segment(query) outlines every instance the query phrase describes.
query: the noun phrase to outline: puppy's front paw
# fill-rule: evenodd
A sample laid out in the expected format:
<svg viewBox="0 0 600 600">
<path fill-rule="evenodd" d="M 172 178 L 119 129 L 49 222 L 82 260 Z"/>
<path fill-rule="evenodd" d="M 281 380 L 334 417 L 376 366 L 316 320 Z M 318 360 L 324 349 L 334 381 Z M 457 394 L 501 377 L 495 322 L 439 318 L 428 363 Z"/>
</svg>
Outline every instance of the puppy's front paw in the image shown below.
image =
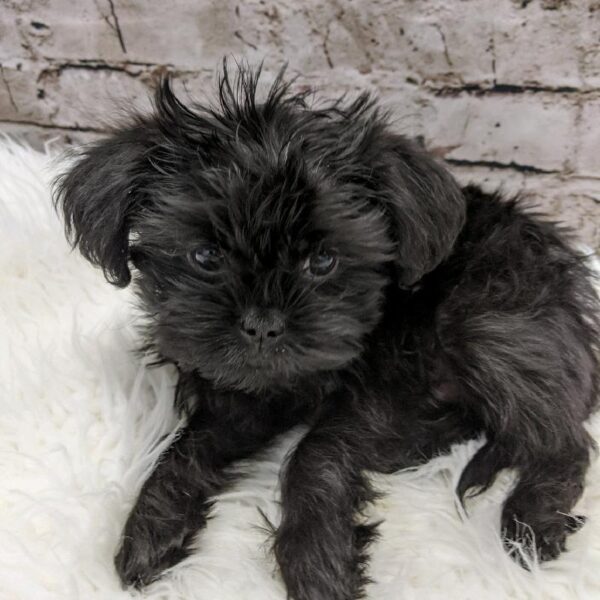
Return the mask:
<svg viewBox="0 0 600 600">
<path fill-rule="evenodd" d="M 276 536 L 274 550 L 289 597 L 294 600 L 354 600 L 362 596 L 362 588 L 368 581 L 365 572 L 367 558 L 363 552 L 365 548 L 375 537 L 375 525 L 362 525 L 354 527 L 350 536 L 342 536 L 328 539 L 326 528 L 311 527 L 307 525 L 297 530 L 280 528 Z"/>
<path fill-rule="evenodd" d="M 126 532 L 118 553 L 115 558 L 115 566 L 120 579 L 124 586 L 133 586 L 139 589 L 151 583 L 159 578 L 164 570 L 176 564 L 188 555 L 186 545 L 173 540 L 169 543 L 151 535 L 131 534 Z"/>
</svg>

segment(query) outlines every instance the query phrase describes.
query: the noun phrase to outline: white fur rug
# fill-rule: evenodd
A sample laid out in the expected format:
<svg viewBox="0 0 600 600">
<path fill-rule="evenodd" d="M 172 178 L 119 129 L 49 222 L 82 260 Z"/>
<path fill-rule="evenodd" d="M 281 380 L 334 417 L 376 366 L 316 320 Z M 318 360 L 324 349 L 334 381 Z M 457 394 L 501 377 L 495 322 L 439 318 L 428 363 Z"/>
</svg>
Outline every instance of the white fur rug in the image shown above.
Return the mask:
<svg viewBox="0 0 600 600">
<path fill-rule="evenodd" d="M 199 538 L 196 553 L 142 593 L 121 590 L 111 562 L 123 523 L 141 484 L 170 439 L 160 439 L 177 425 L 171 407 L 174 379 L 170 368 L 145 370 L 130 351 L 136 344 L 130 291 L 117 291 L 65 244 L 61 226 L 50 205 L 49 182 L 55 170 L 47 156 L 0 140 L 0 598 L 8 600 L 75 600 L 144 598 L 156 600 L 285 600 L 285 593 L 269 551 L 258 508 L 277 520 L 277 476 L 282 457 L 302 432 L 295 432 L 251 467 L 250 474 L 232 491 L 220 497 L 209 525 Z M 473 442 L 416 470 L 376 480 L 389 493 L 372 509 L 373 519 L 386 519 L 373 552 L 369 598 L 380 600 L 443 599 L 600 599 L 600 464 L 596 461 L 589 475 L 589 484 L 577 511 L 589 517 L 587 525 L 569 540 L 569 550 L 556 561 L 524 571 L 505 555 L 498 534 L 500 503 L 511 481 L 508 474 L 469 507 L 470 519 L 457 509 L 453 490 L 462 469 L 478 445 Z M 600 417 L 589 426 L 600 440 Z"/>
</svg>

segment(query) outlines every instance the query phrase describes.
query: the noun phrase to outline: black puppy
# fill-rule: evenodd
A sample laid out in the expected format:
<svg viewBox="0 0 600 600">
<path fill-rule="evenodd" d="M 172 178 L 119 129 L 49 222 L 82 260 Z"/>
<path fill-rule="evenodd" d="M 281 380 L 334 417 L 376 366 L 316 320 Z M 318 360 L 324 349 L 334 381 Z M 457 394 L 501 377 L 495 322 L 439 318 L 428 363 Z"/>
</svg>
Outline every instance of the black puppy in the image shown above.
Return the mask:
<svg viewBox="0 0 600 600">
<path fill-rule="evenodd" d="M 274 551 L 290 596 L 296 600 L 348 600 L 360 597 L 366 580 L 366 546 L 375 537 L 375 526 L 360 521 L 361 509 L 376 496 L 364 471 L 392 472 L 427 460 L 457 442 L 485 433 L 487 441 L 467 466 L 458 485 L 458 495 L 488 487 L 500 469 L 513 466 L 520 477 L 504 508 L 501 527 L 506 540 L 518 539 L 524 522 L 532 529 L 540 559 L 556 558 L 579 521 L 569 513 L 581 493 L 593 443 L 582 424 L 595 406 L 597 361 L 593 350 L 598 329 L 597 302 L 583 259 L 567 245 L 556 227 L 526 213 L 517 201 L 459 186 L 443 166 L 407 139 L 390 131 L 385 118 L 368 96 L 311 108 L 305 94 L 292 95 L 280 75 L 262 103 L 255 98 L 259 73 L 242 68 L 232 80 L 225 69 L 220 79 L 218 107 L 183 106 L 165 80 L 156 93 L 154 115 L 135 117 L 128 127 L 84 150 L 77 163 L 57 183 L 56 198 L 73 243 L 118 286 L 130 284 L 132 264 L 136 289 L 149 318 L 146 343 L 160 361 L 174 363 L 180 371 L 176 402 L 189 411 L 189 423 L 145 484 L 128 520 L 115 565 L 124 584 L 145 585 L 185 556 L 193 537 L 206 524 L 213 497 L 232 479 L 231 462 L 251 455 L 295 424 L 307 423 L 310 429 L 288 460 L 282 478 L 282 520 L 275 534 Z"/>
</svg>

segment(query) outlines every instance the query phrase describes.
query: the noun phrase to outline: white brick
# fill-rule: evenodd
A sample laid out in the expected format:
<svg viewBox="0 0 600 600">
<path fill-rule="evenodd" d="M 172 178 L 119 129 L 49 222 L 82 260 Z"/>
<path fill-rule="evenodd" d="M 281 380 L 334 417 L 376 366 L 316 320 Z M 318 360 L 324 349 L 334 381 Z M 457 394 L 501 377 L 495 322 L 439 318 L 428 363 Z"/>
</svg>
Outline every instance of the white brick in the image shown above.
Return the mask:
<svg viewBox="0 0 600 600">
<path fill-rule="evenodd" d="M 5 85 L 0 87 L 0 118 L 16 121 L 38 122 L 44 125 L 101 129 L 114 120 L 118 113 L 119 107 L 149 106 L 147 99 L 149 91 L 146 79 L 130 75 L 124 72 L 108 70 L 91 70 L 84 68 L 57 68 L 49 67 L 39 70 L 39 65 L 23 61 L 20 71 L 13 67 L 3 67 Z"/>
<path fill-rule="evenodd" d="M 428 145 L 452 148 L 445 157 L 462 160 L 499 162 L 505 164 L 515 163 L 549 171 L 572 169 L 576 143 L 574 136 L 577 108 L 568 97 L 538 94 L 498 94 L 479 96 L 462 94 L 457 97 L 436 97 L 431 100 L 435 117 L 425 124 L 425 137 Z"/>
<path fill-rule="evenodd" d="M 515 8 L 510 14 L 500 16 L 494 20 L 494 43 L 496 62 L 496 77 L 498 83 L 524 86 L 561 87 L 581 87 L 583 83 L 579 68 L 580 58 L 580 44 L 582 32 L 592 25 L 584 6 L 587 2 L 575 2 L 556 10 L 546 10 L 540 2 L 530 2 L 522 9 Z"/>
<path fill-rule="evenodd" d="M 579 143 L 576 170 L 583 175 L 593 176 L 598 178 L 600 188 L 600 98 L 590 98 L 582 97 L 581 102 L 582 106 L 581 113 L 576 134 Z"/>
</svg>

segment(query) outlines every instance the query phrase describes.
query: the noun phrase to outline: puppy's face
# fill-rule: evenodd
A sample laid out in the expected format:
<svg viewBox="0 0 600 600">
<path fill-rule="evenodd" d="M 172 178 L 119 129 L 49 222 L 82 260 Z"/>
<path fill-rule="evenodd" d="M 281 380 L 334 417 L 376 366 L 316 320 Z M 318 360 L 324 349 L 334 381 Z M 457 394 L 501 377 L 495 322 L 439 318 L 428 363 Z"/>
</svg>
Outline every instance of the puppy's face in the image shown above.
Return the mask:
<svg viewBox="0 0 600 600">
<path fill-rule="evenodd" d="M 263 103 L 256 101 L 257 75 L 241 71 L 233 87 L 226 73 L 221 80 L 219 109 L 185 108 L 164 84 L 157 94 L 155 115 L 137 118 L 135 124 L 89 150 L 83 159 L 59 182 L 58 197 L 67 218 L 67 228 L 86 257 L 103 267 L 108 278 L 122 286 L 130 281 L 129 264 L 136 266 L 137 290 L 150 317 L 149 334 L 151 348 L 186 371 L 196 371 L 220 387 L 256 392 L 293 385 L 324 372 L 340 369 L 359 357 L 381 317 L 388 285 L 410 285 L 441 260 L 456 236 L 464 215 L 461 193 L 445 171 L 401 137 L 391 135 L 369 100 L 363 96 L 348 107 L 337 102 L 318 110 L 307 107 L 303 96 L 290 96 L 279 79 Z"/>
<path fill-rule="evenodd" d="M 379 320 L 393 245 L 388 235 L 384 215 L 375 207 L 369 207 L 360 190 L 344 184 L 316 165 L 317 156 L 311 157 L 307 147 L 301 153 L 293 148 L 256 144 L 251 153 L 239 139 L 229 150 L 212 163 L 184 165 L 155 183 L 148 203 L 152 208 L 142 212 L 132 224 L 138 236 L 131 254 L 139 272 L 139 287 L 144 302 L 154 318 L 151 334 L 159 351 L 186 370 L 196 370 L 219 385 L 253 391 L 289 384 L 318 372 L 341 368 L 360 354 L 365 336 Z"/>
</svg>

